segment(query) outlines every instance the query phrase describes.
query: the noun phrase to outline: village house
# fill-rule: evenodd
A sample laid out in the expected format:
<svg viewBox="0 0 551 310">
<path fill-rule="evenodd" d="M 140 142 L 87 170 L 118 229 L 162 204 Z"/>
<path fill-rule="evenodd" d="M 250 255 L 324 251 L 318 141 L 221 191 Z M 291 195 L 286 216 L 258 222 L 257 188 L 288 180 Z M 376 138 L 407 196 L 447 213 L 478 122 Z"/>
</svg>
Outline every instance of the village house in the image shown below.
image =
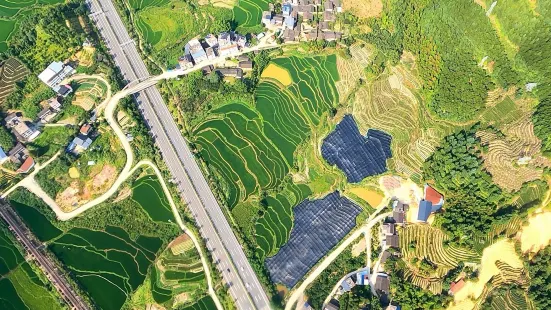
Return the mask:
<svg viewBox="0 0 551 310">
<path fill-rule="evenodd" d="M 66 65 L 62 62 L 52 62 L 47 68 L 38 75 L 39 79 L 55 91 L 57 92 L 59 88 L 59 84 L 67 77 L 77 72 L 70 65 Z"/>
<path fill-rule="evenodd" d="M 326 22 L 334 22 L 336 19 L 335 15 L 331 12 L 326 11 L 326 12 L 323 13 L 323 20 Z"/>
<path fill-rule="evenodd" d="M 271 24 L 272 18 L 272 12 L 270 11 L 264 11 L 262 14 L 262 24 L 266 27 Z"/>
<path fill-rule="evenodd" d="M 246 36 L 238 34 L 236 35 L 235 36 L 235 41 L 237 45 L 241 48 L 244 48 L 246 46 L 247 42 Z"/>
<path fill-rule="evenodd" d="M 403 226 L 406 222 L 406 214 L 409 209 L 409 205 L 403 203 L 398 200 L 394 200 L 393 205 L 393 217 L 395 224 Z"/>
<path fill-rule="evenodd" d="M 31 141 L 35 139 L 41 132 L 37 130 L 28 126 L 24 121 L 20 120 L 19 116 L 15 113 L 10 113 L 5 119 L 6 126 L 11 129 L 18 139 L 22 141 Z"/>
<path fill-rule="evenodd" d="M 282 5 L 282 13 L 283 17 L 290 17 L 292 12 L 292 7 L 290 3 L 286 3 Z"/>
<path fill-rule="evenodd" d="M 385 274 L 378 274 L 375 281 L 375 289 L 377 292 L 381 292 L 387 295 L 390 289 L 390 278 Z"/>
<path fill-rule="evenodd" d="M 334 10 L 339 13 L 342 13 L 343 9 L 342 11 L 341 1 L 339 0 L 332 0 L 333 2 Z"/>
<path fill-rule="evenodd" d="M 9 161 L 9 158 L 2 148 L 1 146 L 0 148 L 0 165 L 7 161 L 8 159 Z"/>
<path fill-rule="evenodd" d="M 20 143 L 17 143 L 15 147 L 14 147 L 8 152 L 8 156 L 10 160 L 14 163 L 18 164 L 22 164 L 29 155 L 29 151 Z"/>
<path fill-rule="evenodd" d="M 334 299 L 331 299 L 329 303 L 328 303 L 324 306 L 323 310 L 339 310 L 340 306 L 338 301 Z"/>
<path fill-rule="evenodd" d="M 285 27 L 288 29 L 294 29 L 296 20 L 294 17 L 290 16 L 288 17 L 286 17 L 284 21 Z"/>
<path fill-rule="evenodd" d="M 241 79 L 243 76 L 243 70 L 240 68 L 222 68 L 218 69 L 213 70 L 218 73 L 221 77 L 232 77 Z"/>
<path fill-rule="evenodd" d="M 187 54 L 180 57 L 179 58 L 178 62 L 181 69 L 186 69 L 193 68 L 194 64 L 190 54 Z"/>
<path fill-rule="evenodd" d="M 382 226 L 382 231 L 384 235 L 394 235 L 396 232 L 395 225 L 392 223 L 384 223 Z"/>
<path fill-rule="evenodd" d="M 207 65 L 209 66 L 205 66 L 201 68 L 203 74 L 206 75 L 211 73 L 214 69 L 215 68 L 211 65 Z"/>
<path fill-rule="evenodd" d="M 92 128 L 91 124 L 84 124 L 80 129 L 78 134 L 67 147 L 66 151 L 75 154 L 73 155 L 78 155 L 89 148 L 93 141 L 90 136 L 91 136 L 93 128 Z"/>
<path fill-rule="evenodd" d="M 349 292 L 356 284 L 355 275 L 353 275 L 351 276 L 346 278 L 341 284 L 339 288 L 339 293 L 342 294 L 346 292 Z"/>
<path fill-rule="evenodd" d="M 324 4 L 324 8 L 325 12 L 333 12 L 333 2 L 329 0 L 326 0 Z"/>
<path fill-rule="evenodd" d="M 232 43 L 232 36 L 230 32 L 221 32 L 218 38 L 218 45 L 220 46 L 224 46 L 228 45 Z"/>
<path fill-rule="evenodd" d="M 58 98 L 51 98 L 47 100 L 46 105 L 38 114 L 37 116 L 38 120 L 42 123 L 47 123 L 57 115 L 61 110 L 61 103 L 56 99 Z"/>
<path fill-rule="evenodd" d="M 63 85 L 59 86 L 57 90 L 57 94 L 63 97 L 64 98 L 68 96 L 69 94 L 73 92 L 73 88 L 68 84 Z"/>
<path fill-rule="evenodd" d="M 208 60 L 212 60 L 216 58 L 216 54 L 213 48 L 211 47 L 209 47 L 205 50 L 206 54 Z"/>
<path fill-rule="evenodd" d="M 240 61 L 238 65 L 238 67 L 244 70 L 252 70 L 253 68 L 253 62 L 249 60 L 247 61 Z"/>
<path fill-rule="evenodd" d="M 330 32 L 325 32 L 324 31 L 323 36 L 326 41 L 333 41 L 341 39 L 342 35 L 341 33 L 337 32 L 329 31 Z"/>
<path fill-rule="evenodd" d="M 362 270 L 364 271 L 357 272 L 356 275 L 356 284 L 362 286 L 369 285 L 369 274 L 367 270 Z"/>
<path fill-rule="evenodd" d="M 208 59 L 206 53 L 198 39 L 194 39 L 189 41 L 187 45 L 185 47 L 185 54 L 190 54 L 195 64 L 197 64 Z"/>
<path fill-rule="evenodd" d="M 28 156 L 24 161 L 22 165 L 18 168 L 17 173 L 23 174 L 27 173 L 34 167 L 35 163 L 34 159 L 30 156 Z"/>
<path fill-rule="evenodd" d="M 453 296 L 455 294 L 459 291 L 465 286 L 466 282 L 462 279 L 460 279 L 460 280 L 456 282 L 452 282 L 450 285 L 450 290 L 448 291 L 449 295 Z"/>
<path fill-rule="evenodd" d="M 284 17 L 280 15 L 276 15 L 271 21 L 272 25 L 279 27 L 283 25 Z"/>
<path fill-rule="evenodd" d="M 205 38 L 205 42 L 209 45 L 209 47 L 215 48 L 214 47 L 218 46 L 218 40 L 216 36 L 212 34 L 208 34 Z"/>
</svg>

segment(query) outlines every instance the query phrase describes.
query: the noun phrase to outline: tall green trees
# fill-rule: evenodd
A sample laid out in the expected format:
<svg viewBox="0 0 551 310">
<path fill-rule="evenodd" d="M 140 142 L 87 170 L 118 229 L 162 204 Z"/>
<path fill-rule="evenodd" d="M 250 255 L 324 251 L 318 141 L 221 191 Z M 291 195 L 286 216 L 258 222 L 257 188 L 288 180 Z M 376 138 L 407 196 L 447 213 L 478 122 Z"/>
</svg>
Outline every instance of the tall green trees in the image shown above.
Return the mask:
<svg viewBox="0 0 551 310">
<path fill-rule="evenodd" d="M 551 269 L 549 266 L 549 262 L 551 258 L 551 247 L 547 247 L 534 256 L 528 263 L 528 269 L 530 278 L 529 295 L 536 305 L 536 309 L 547 309 L 551 308 Z"/>
</svg>

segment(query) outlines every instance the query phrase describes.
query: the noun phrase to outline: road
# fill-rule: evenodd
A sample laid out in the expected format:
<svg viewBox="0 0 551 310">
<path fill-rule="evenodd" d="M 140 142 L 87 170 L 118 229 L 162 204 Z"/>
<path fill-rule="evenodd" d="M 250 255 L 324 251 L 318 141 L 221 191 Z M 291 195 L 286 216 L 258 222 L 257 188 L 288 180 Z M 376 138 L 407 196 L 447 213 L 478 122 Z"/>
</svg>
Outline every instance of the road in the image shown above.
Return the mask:
<svg viewBox="0 0 551 310">
<path fill-rule="evenodd" d="M 58 291 L 67 304 L 73 309 L 83 310 L 88 309 L 87 305 L 82 301 L 78 295 L 67 282 L 62 272 L 58 270 L 54 263 L 52 263 L 43 251 L 45 251 L 38 248 L 42 246 L 38 241 L 33 239 L 31 234 L 22 222 L 18 218 L 11 209 L 5 202 L 1 202 L 0 207 L 0 215 L 11 228 L 18 238 L 18 239 L 32 255 L 35 259 L 37 263 Z"/>
<path fill-rule="evenodd" d="M 238 309 L 269 309 L 269 300 L 247 259 L 243 250 L 232 230 L 187 144 L 164 102 L 158 90 L 153 86 L 134 94 L 134 98 L 162 154 L 168 168 L 176 182 L 185 202 L 195 218 L 201 234 L 209 249 L 225 282 L 229 285 L 229 291 Z M 149 73 L 136 48 L 113 5 L 111 0 L 86 0 L 91 12 L 90 17 L 97 27 L 99 31 L 122 74 L 127 81 L 144 80 L 149 78 Z"/>
</svg>

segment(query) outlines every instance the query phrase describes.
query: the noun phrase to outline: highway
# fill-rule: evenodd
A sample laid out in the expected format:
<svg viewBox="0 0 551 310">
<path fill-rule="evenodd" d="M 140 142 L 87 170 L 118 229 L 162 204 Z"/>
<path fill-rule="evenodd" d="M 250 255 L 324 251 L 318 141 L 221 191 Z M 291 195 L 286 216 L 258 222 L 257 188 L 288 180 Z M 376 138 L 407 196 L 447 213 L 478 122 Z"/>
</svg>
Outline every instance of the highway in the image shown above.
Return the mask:
<svg viewBox="0 0 551 310">
<path fill-rule="evenodd" d="M 11 208 L 2 201 L 0 204 L 0 215 L 11 228 L 18 238 L 18 239 L 32 255 L 35 259 L 40 268 L 44 271 L 46 275 L 53 285 L 59 292 L 62 297 L 71 309 L 86 310 L 87 306 L 73 289 L 66 281 L 65 277 L 49 259 L 40 247 L 43 247 L 39 242 L 34 239 L 32 235 L 25 226 L 14 213 Z"/>
<path fill-rule="evenodd" d="M 232 230 L 187 144 L 155 85 L 133 95 L 133 96 L 156 142 L 185 202 L 193 215 L 202 236 L 225 282 L 229 287 L 230 294 L 233 298 L 238 309 L 270 309 L 269 300 L 247 259 L 240 244 Z M 149 78 L 149 73 L 135 46 L 110 0 L 86 0 L 91 12 L 90 18 L 94 22 L 121 72 L 127 81 L 145 80 Z"/>
</svg>

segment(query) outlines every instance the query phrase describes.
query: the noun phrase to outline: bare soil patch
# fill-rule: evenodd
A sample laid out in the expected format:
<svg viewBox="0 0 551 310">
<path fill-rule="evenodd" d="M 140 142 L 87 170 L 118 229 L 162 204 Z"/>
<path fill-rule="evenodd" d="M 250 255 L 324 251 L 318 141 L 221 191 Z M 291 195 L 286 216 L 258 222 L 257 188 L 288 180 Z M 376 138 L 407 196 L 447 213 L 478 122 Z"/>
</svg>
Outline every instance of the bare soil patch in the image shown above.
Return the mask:
<svg viewBox="0 0 551 310">
<path fill-rule="evenodd" d="M 383 10 L 383 4 L 381 0 L 343 0 L 343 7 L 344 11 L 348 11 L 361 18 L 380 17 Z"/>
</svg>

